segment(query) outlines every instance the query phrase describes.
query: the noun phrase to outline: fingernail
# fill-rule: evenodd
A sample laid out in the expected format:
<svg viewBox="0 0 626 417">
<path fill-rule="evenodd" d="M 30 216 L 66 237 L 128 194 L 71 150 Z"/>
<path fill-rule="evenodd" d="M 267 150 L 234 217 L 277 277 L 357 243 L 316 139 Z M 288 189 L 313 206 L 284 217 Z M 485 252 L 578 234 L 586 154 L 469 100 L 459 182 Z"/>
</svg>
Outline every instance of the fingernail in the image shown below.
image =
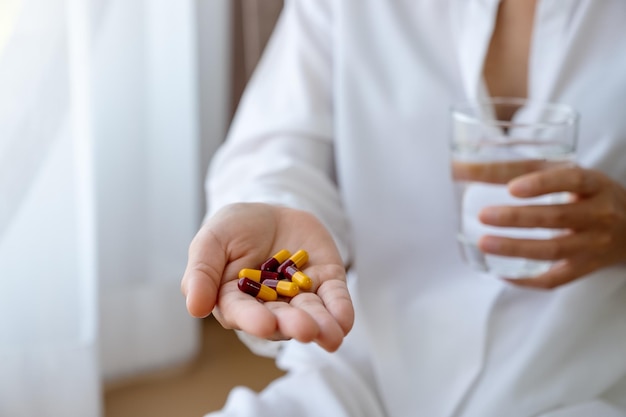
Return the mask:
<svg viewBox="0 0 626 417">
<path fill-rule="evenodd" d="M 497 238 L 492 237 L 488 236 L 485 236 L 480 239 L 479 245 L 481 250 L 485 252 L 497 252 L 500 248 L 499 239 Z"/>
<path fill-rule="evenodd" d="M 519 179 L 521 180 L 514 180 L 510 182 L 508 187 L 509 193 L 515 196 L 523 196 L 527 195 L 531 193 L 531 188 L 527 181 Z"/>
<path fill-rule="evenodd" d="M 491 208 L 490 207 L 482 209 L 479 215 L 479 219 L 484 223 L 495 223 L 498 221 L 499 217 L 499 210 L 496 208 Z"/>
</svg>

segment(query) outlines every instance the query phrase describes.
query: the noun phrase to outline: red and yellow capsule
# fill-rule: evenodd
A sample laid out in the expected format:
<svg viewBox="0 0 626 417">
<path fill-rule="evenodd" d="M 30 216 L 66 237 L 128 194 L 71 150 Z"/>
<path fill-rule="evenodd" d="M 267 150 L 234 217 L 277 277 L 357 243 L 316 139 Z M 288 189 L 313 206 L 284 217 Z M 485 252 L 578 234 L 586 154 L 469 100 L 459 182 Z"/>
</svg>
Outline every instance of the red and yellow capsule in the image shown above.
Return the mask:
<svg viewBox="0 0 626 417">
<path fill-rule="evenodd" d="M 283 277 L 290 280 L 295 283 L 296 283 L 299 288 L 306 291 L 310 290 L 312 286 L 312 281 L 310 277 L 309 277 L 293 265 L 289 265 L 283 272 Z"/>
<path fill-rule="evenodd" d="M 281 263 L 277 269 L 277 272 L 284 275 L 285 269 L 290 266 L 295 266 L 296 268 L 300 268 L 305 265 L 308 261 L 308 254 L 305 250 L 301 249 L 289 257 L 288 259 Z"/>
<path fill-rule="evenodd" d="M 297 284 L 288 280 L 284 280 L 268 279 L 263 282 L 263 284 L 273 289 L 280 295 L 287 297 L 292 297 L 296 296 L 299 292 L 299 288 Z"/>
<path fill-rule="evenodd" d="M 286 249 L 282 249 L 264 262 L 261 265 L 260 269 L 265 271 L 269 271 L 276 272 L 278 267 L 290 257 L 291 253 Z"/>
<path fill-rule="evenodd" d="M 249 278 L 243 278 L 239 279 L 238 284 L 238 288 L 243 292 L 264 301 L 273 301 L 277 300 L 277 292 L 273 289 L 267 286 L 253 280 Z"/>
<path fill-rule="evenodd" d="M 280 275 L 276 272 L 269 271 L 244 268 L 239 271 L 238 278 L 249 278 L 255 281 L 264 283 L 263 282 L 268 279 L 280 279 Z"/>
</svg>

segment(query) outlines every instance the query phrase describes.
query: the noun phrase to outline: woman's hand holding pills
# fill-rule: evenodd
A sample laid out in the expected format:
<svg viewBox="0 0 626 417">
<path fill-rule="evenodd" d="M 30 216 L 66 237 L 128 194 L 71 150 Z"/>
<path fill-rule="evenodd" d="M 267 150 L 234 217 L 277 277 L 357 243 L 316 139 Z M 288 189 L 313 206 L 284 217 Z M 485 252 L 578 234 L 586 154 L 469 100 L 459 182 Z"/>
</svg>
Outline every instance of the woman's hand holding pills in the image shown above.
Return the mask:
<svg viewBox="0 0 626 417">
<path fill-rule="evenodd" d="M 328 351 L 336 350 L 352 326 L 354 318 L 353 306 L 346 285 L 343 263 L 331 236 L 323 225 L 312 215 L 304 211 L 258 203 L 240 203 L 225 207 L 208 220 L 197 234 L 190 246 L 188 263 L 181 286 L 190 314 L 196 317 L 204 317 L 212 313 L 225 328 L 241 330 L 258 337 L 274 340 L 293 339 L 303 342 L 315 342 Z M 312 286 L 309 290 L 300 291 L 295 297 L 280 297 L 275 301 L 262 302 L 239 289 L 238 284 L 242 270 L 256 268 L 285 248 L 299 249 L 306 248 L 307 262 L 302 268 L 303 275 L 311 278 Z"/>
</svg>

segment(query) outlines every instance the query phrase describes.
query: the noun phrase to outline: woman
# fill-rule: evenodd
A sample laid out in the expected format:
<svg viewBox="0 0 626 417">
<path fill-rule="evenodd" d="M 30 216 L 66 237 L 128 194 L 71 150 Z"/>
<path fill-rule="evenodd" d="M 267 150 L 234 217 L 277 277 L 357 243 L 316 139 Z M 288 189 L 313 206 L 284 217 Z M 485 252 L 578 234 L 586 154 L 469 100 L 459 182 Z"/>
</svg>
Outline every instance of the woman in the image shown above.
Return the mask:
<svg viewBox="0 0 626 417">
<path fill-rule="evenodd" d="M 269 47 L 245 94 L 228 139 L 215 158 L 208 179 L 209 216 L 192 244 L 182 287 L 190 314 L 201 318 L 212 312 L 224 327 L 236 329 L 252 346 L 266 338 L 286 374 L 258 395 L 242 388 L 233 391 L 224 410 L 213 415 L 262 416 L 626 416 L 626 90 L 626 3 L 622 1 L 434 0 L 408 1 L 293 0 L 288 2 Z M 508 185 L 511 193 L 523 197 L 567 190 L 577 197 L 571 203 L 552 207 L 493 208 L 484 212 L 481 221 L 492 226 L 568 228 L 568 235 L 540 242 L 491 238 L 481 239 L 482 252 L 555 261 L 557 265 L 543 275 L 511 282 L 469 269 L 457 254 L 448 154 L 448 109 L 451 102 L 476 100 L 490 96 L 512 96 L 570 104 L 581 113 L 577 166 L 519 176 Z M 282 248 L 307 250 L 311 256 L 305 271 L 314 281 L 313 291 L 297 295 L 289 302 L 260 302 L 237 289 L 237 271 L 263 261 Z"/>
</svg>

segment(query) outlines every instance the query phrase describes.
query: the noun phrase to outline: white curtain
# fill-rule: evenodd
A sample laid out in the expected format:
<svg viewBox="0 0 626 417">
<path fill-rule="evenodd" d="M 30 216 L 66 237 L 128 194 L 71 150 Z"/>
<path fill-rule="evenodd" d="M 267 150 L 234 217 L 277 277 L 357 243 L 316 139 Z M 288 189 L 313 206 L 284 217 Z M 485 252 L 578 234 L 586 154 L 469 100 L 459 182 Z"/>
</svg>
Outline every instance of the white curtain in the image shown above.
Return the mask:
<svg viewBox="0 0 626 417">
<path fill-rule="evenodd" d="M 0 40 L 0 416 L 96 416 L 100 408 L 100 385 L 97 356 L 95 248 L 93 217 L 92 173 L 87 101 L 88 83 L 84 36 L 87 26 L 79 24 L 77 17 L 85 8 L 72 8 L 63 0 L 25 0 L 2 3 L 2 34 Z"/>
<path fill-rule="evenodd" d="M 186 263 L 187 247 L 200 222 L 201 180 L 197 95 L 195 6 L 192 0 L 95 0 L 93 6 L 92 85 L 93 125 L 95 149 L 98 250 L 98 272 L 100 279 L 100 320 L 103 372 L 107 380 L 184 361 L 193 354 L 198 345 L 197 323 L 189 318 L 179 288 L 180 279 Z"/>
<path fill-rule="evenodd" d="M 199 87 L 196 2 L 185 0 L 0 0 L 0 417 L 102 416 L 101 391 L 105 382 L 189 361 L 199 345 L 199 324 L 187 315 L 179 287 L 188 245 L 202 217 L 201 186 L 207 156 L 200 153 L 220 141 L 223 129 L 214 129 L 208 143 L 201 133 Z"/>
</svg>

